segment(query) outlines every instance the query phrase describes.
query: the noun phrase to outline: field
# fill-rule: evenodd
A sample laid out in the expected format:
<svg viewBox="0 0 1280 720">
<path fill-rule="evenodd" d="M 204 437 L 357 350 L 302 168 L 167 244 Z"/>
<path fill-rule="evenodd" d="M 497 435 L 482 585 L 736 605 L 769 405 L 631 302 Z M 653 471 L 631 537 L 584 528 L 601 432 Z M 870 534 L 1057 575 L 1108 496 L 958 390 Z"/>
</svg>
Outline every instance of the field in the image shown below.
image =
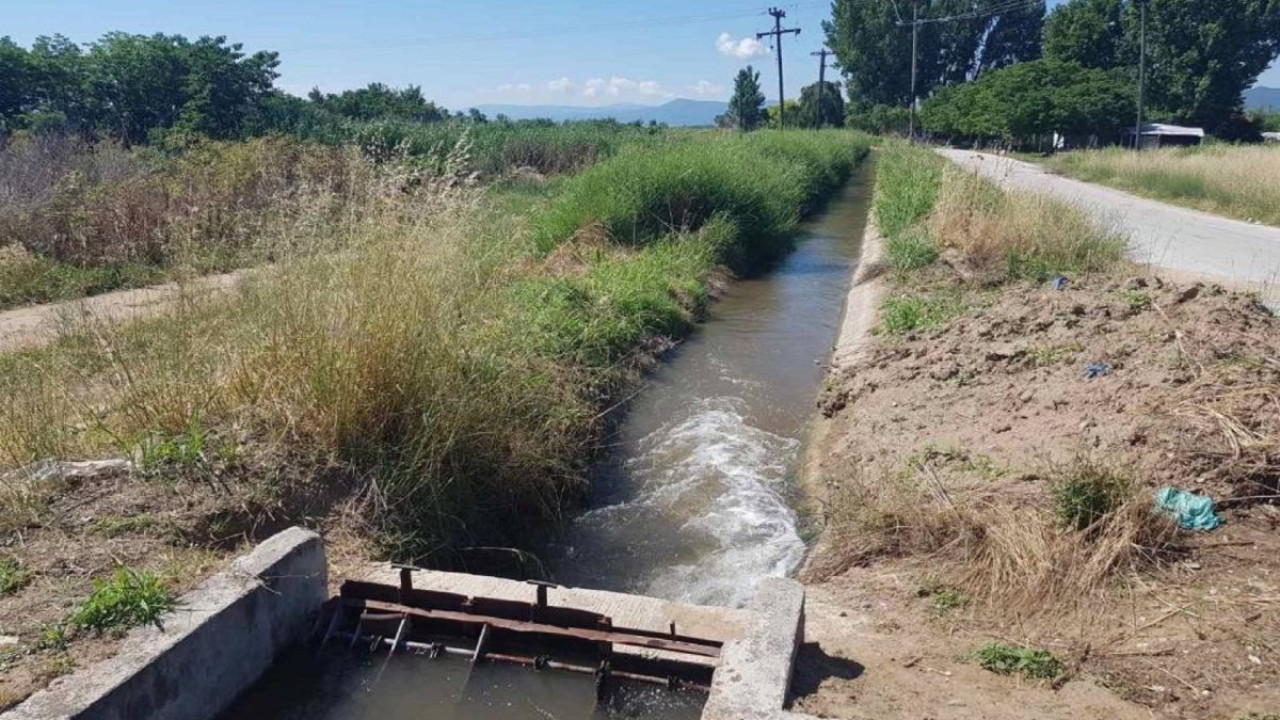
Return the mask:
<svg viewBox="0 0 1280 720">
<path fill-rule="evenodd" d="M 107 140 L 87 141 L 76 137 L 19 133 L 0 148 L 0 308 L 76 298 L 116 289 L 152 285 L 162 281 L 259 265 L 342 247 L 397 185 L 412 185 L 448 171 L 461 181 L 490 183 L 509 174 L 540 175 L 574 172 L 616 152 L 622 146 L 669 140 L 666 131 L 599 122 L 563 125 L 361 123 L 347 122 L 289 136 L 271 136 L 243 142 L 190 140 L 179 146 L 125 149 Z"/>
<path fill-rule="evenodd" d="M 16 579 L 0 598 L 1 632 L 21 639 L 0 661 L 23 669 L 4 678 L 10 699 L 67 667 L 67 641 L 91 658 L 94 633 L 77 619 L 94 580 L 108 577 L 118 565 L 157 576 L 165 587 L 179 591 L 226 552 L 289 524 L 304 523 L 324 530 L 336 556 L 394 558 L 465 567 L 471 546 L 519 546 L 575 506 L 585 489 L 585 471 L 604 430 L 604 416 L 662 351 L 690 330 L 727 274 L 755 272 L 784 253 L 799 222 L 841 186 L 868 151 L 868 140 L 848 132 L 831 133 L 679 134 L 621 148 L 575 174 L 547 177 L 531 171 L 478 183 L 464 137 L 440 167 L 425 169 L 410 156 L 374 163 L 348 158 L 368 176 L 357 199 L 343 200 L 341 222 L 309 236 L 295 223 L 286 235 L 305 252 L 285 253 L 222 296 L 181 302 L 169 312 L 133 324 L 80 323 L 52 346 L 0 355 L 0 526 L 6 538 L 23 537 L 0 554 Z M 133 472 L 102 472 L 89 479 L 33 471 L 41 461 L 116 457 L 133 461 Z M 153 589 L 154 577 L 120 582 Z"/>
<path fill-rule="evenodd" d="M 826 679 L 796 704 L 810 714 L 963 718 L 980 706 L 987 717 L 1243 718 L 1274 712 L 1277 632 L 1275 472 L 1277 372 L 1280 326 L 1252 297 L 1211 286 L 1171 284 L 1126 261 L 1123 240 L 1070 207 L 1035 196 L 1007 194 L 925 151 L 887 143 L 878 159 L 875 219 L 885 238 L 885 288 L 875 340 L 862 359 L 832 375 L 821 405 L 825 419 L 811 477 L 826 501 L 826 526 L 806 571 L 812 605 L 807 635 L 821 642 L 822 654 L 802 655 L 800 673 Z M 1212 532 L 1186 532 L 1153 507 L 1156 490 L 1168 486 L 1211 496 L 1226 524 Z M 851 678 L 830 671 L 839 661 L 844 656 L 880 673 Z"/>
<path fill-rule="evenodd" d="M 1251 222 L 1280 225 L 1280 148 L 1272 146 L 1238 146 L 1212 144 L 1197 148 L 1172 148 L 1137 153 L 1119 148 L 1063 153 L 1047 161 L 1052 170 L 1083 180 L 1105 184 L 1125 191 Z"/>
</svg>

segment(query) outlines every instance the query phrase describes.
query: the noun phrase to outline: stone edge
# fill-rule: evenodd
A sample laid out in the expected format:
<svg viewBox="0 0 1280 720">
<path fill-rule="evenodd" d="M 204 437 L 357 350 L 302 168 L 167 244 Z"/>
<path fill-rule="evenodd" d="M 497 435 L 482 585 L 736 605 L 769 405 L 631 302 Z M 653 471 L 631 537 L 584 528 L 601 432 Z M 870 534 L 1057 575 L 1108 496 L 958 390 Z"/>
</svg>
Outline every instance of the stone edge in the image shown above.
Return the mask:
<svg viewBox="0 0 1280 720">
<path fill-rule="evenodd" d="M 703 720 L 773 720 L 804 717 L 783 710 L 789 690 L 796 657 L 803 635 L 805 591 L 800 583 L 790 578 L 771 578 L 762 581 L 748 609 L 754 614 L 750 631 L 743 637 L 726 643 L 722 651 L 720 664 L 714 675 L 711 688 L 701 716 Z"/>
</svg>

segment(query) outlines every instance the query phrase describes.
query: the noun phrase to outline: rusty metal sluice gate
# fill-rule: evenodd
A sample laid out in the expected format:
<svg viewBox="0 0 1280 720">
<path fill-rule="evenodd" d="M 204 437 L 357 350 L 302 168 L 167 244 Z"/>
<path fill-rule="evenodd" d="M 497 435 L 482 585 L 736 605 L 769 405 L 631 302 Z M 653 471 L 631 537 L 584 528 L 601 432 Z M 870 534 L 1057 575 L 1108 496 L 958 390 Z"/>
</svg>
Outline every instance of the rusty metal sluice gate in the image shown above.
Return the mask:
<svg viewBox="0 0 1280 720">
<path fill-rule="evenodd" d="M 611 617 L 591 611 L 548 604 L 549 583 L 530 582 L 533 601 L 527 602 L 414 588 L 413 575 L 417 568 L 398 565 L 399 586 L 356 580 L 343 581 L 338 596 L 326 602 L 315 629 L 322 648 L 337 640 L 352 648 L 362 644 L 374 651 L 386 648 L 386 663 L 398 652 L 409 652 L 434 658 L 448 654 L 468 657 L 471 663 L 491 662 L 515 664 L 538 670 L 564 671 L 595 675 L 597 697 L 605 698 L 616 680 L 663 685 L 674 690 L 707 691 L 723 647 L 721 641 L 680 634 L 673 621 L 667 633 L 613 625 Z"/>
</svg>

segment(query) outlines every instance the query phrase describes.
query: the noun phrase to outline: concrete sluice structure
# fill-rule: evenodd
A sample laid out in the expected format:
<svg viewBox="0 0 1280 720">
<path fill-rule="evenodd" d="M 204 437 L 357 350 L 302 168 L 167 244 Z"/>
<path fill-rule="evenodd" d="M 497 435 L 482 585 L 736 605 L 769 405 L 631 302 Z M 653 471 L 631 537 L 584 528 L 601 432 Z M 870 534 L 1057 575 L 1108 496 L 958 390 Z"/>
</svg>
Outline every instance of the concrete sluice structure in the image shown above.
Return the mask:
<svg viewBox="0 0 1280 720">
<path fill-rule="evenodd" d="M 578 671 L 592 674 L 601 693 L 614 681 L 659 683 L 683 691 L 707 690 L 700 717 L 712 720 L 800 717 L 783 711 L 795 656 L 803 631 L 804 589 L 794 580 L 773 577 L 760 583 L 754 601 L 742 609 L 690 605 L 622 593 L 539 585 L 493 577 L 389 567 L 371 567 L 365 576 L 345 582 L 339 597 L 327 599 L 327 567 L 321 538 L 309 531 L 294 527 L 271 538 L 181 599 L 180 606 L 158 627 L 134 628 L 113 659 L 66 675 L 1 716 L 0 720 L 139 720 L 211 720 L 220 716 L 291 648 L 303 643 L 344 647 L 365 643 L 382 653 L 467 654 L 469 663 L 512 662 L 530 665 L 524 672 Z"/>
</svg>

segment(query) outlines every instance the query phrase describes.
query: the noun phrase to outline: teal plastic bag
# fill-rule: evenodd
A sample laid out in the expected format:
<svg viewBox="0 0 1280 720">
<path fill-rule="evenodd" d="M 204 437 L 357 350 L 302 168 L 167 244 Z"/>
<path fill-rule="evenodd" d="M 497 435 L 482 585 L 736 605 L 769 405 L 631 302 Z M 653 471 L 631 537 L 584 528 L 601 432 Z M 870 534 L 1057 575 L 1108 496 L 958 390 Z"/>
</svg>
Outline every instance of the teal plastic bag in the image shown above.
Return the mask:
<svg viewBox="0 0 1280 720">
<path fill-rule="evenodd" d="M 1216 512 L 1211 498 L 1171 487 L 1165 487 L 1156 492 L 1155 503 L 1158 508 L 1174 517 L 1182 529 L 1210 531 L 1220 526 L 1223 522 Z"/>
</svg>

